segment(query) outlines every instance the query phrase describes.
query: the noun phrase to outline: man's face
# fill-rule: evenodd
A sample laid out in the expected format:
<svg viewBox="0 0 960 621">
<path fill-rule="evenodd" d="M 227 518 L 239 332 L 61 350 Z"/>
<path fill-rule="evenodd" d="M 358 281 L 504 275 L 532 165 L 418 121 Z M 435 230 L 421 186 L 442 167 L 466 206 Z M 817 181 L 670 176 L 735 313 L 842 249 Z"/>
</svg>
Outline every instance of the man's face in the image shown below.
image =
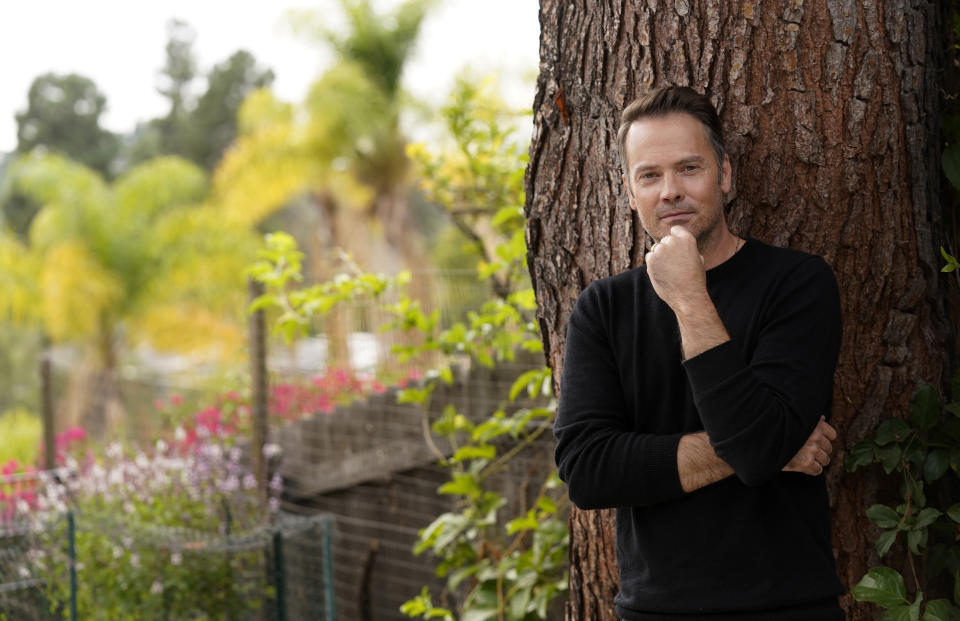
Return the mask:
<svg viewBox="0 0 960 621">
<path fill-rule="evenodd" d="M 632 209 L 636 211 L 645 230 L 656 240 L 663 238 L 673 225 L 681 225 L 696 237 L 701 248 L 712 239 L 719 229 L 726 226 L 723 211 L 723 194 L 730 190 L 731 172 L 728 157 L 724 157 L 722 172 L 719 168 L 705 128 L 697 119 L 687 113 L 673 113 L 665 116 L 640 119 L 632 124 L 626 137 L 625 148 L 628 164 L 626 181 Z"/>
</svg>

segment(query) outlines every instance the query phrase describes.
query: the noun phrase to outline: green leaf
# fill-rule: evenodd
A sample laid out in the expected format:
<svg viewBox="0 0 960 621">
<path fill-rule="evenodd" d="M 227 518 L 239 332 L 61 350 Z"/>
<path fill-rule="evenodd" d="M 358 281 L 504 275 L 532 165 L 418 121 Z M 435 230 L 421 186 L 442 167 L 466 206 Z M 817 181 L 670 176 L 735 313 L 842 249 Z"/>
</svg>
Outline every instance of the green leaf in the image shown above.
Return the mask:
<svg viewBox="0 0 960 621">
<path fill-rule="evenodd" d="M 889 419 L 881 423 L 877 429 L 875 436 L 876 444 L 882 447 L 894 442 L 901 442 L 908 436 L 911 431 L 910 426 L 904 421 L 900 419 Z"/>
<path fill-rule="evenodd" d="M 960 609 L 952 605 L 947 599 L 937 599 L 929 602 L 922 617 L 922 621 L 954 621 L 960 617 Z"/>
<path fill-rule="evenodd" d="M 482 491 L 476 478 L 472 473 L 454 473 L 453 480 L 444 484 L 438 489 L 438 493 L 450 495 L 462 495 L 470 497 L 478 497 Z"/>
<path fill-rule="evenodd" d="M 494 458 L 496 454 L 496 448 L 491 445 L 480 445 L 478 446 L 464 446 L 457 450 L 451 458 L 454 463 L 458 463 L 466 460 L 483 459 L 489 460 Z"/>
<path fill-rule="evenodd" d="M 919 621 L 921 612 L 921 603 L 923 599 L 923 592 L 918 592 L 915 600 L 909 608 L 909 617 L 910 621 Z"/>
<path fill-rule="evenodd" d="M 926 531 L 922 530 L 912 530 L 907 533 L 907 539 L 908 547 L 914 555 L 919 556 L 920 554 L 920 548 L 924 546 L 925 542 L 925 537 Z"/>
<path fill-rule="evenodd" d="M 901 449 L 899 444 L 892 444 L 878 448 L 876 452 L 879 459 L 886 474 L 890 474 L 900 466 L 901 454 Z"/>
<path fill-rule="evenodd" d="M 913 529 L 920 530 L 918 529 L 926 528 L 935 522 L 943 513 L 933 507 L 929 507 L 922 510 L 917 517 Z"/>
<path fill-rule="evenodd" d="M 497 618 L 498 612 L 498 608 L 470 608 L 463 611 L 460 621 L 491 621 Z"/>
<path fill-rule="evenodd" d="M 881 533 L 876 542 L 875 546 L 878 554 L 881 558 L 887 554 L 895 541 L 899 530 L 888 530 Z"/>
<path fill-rule="evenodd" d="M 960 143 L 956 144 L 952 144 L 944 149 L 941 162 L 942 169 L 948 180 L 954 188 L 960 189 Z"/>
<path fill-rule="evenodd" d="M 917 390 L 911 402 L 910 409 L 910 421 L 914 427 L 924 430 L 929 429 L 936 424 L 939 417 L 939 396 L 932 386 L 925 385 Z"/>
<path fill-rule="evenodd" d="M 877 567 L 870 570 L 850 592 L 857 601 L 875 603 L 885 608 L 902 605 L 908 605 L 906 588 L 902 576 L 893 569 L 886 567 Z"/>
<path fill-rule="evenodd" d="M 538 523 L 533 510 L 529 510 L 526 515 L 513 519 L 506 525 L 506 531 L 508 535 L 512 535 L 520 531 L 527 530 L 536 530 Z"/>
<path fill-rule="evenodd" d="M 539 497 L 536 505 L 538 509 L 545 513 L 555 513 L 557 510 L 557 505 L 550 497 L 546 496 Z"/>
<path fill-rule="evenodd" d="M 892 508 L 888 506 L 880 504 L 875 504 L 869 508 L 866 512 L 867 517 L 877 524 L 880 527 L 886 529 L 896 528 L 899 524 L 902 516 Z"/>
<path fill-rule="evenodd" d="M 943 257 L 947 262 L 941 270 L 943 272 L 948 273 L 952 272 L 960 267 L 960 262 L 953 256 L 946 251 L 944 247 L 941 246 L 940 250 Z"/>
<path fill-rule="evenodd" d="M 514 401 L 523 389 L 530 390 L 530 386 L 534 384 L 538 385 L 542 378 L 543 373 L 541 369 L 535 369 L 523 373 L 514 381 L 509 392 L 509 400 Z"/>
<path fill-rule="evenodd" d="M 939 479 L 949 470 L 950 456 L 948 451 L 941 449 L 933 449 L 928 453 L 924 462 L 923 473 L 924 471 L 924 479 L 928 482 L 933 482 Z"/>
<path fill-rule="evenodd" d="M 876 457 L 876 444 L 870 439 L 866 439 L 859 442 L 852 448 L 845 461 L 845 467 L 848 472 L 854 472 L 860 467 L 868 465 L 872 463 Z"/>
<path fill-rule="evenodd" d="M 956 503 L 948 508 L 947 515 L 955 522 L 960 523 L 960 503 Z"/>
</svg>

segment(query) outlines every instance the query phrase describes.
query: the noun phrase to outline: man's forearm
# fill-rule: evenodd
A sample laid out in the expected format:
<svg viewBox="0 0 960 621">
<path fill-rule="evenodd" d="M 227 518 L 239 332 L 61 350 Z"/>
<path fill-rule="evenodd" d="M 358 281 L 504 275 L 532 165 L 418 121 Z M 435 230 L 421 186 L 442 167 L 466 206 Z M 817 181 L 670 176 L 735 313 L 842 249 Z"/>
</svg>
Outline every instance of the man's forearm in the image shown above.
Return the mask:
<svg viewBox="0 0 960 621">
<path fill-rule="evenodd" d="M 682 308 L 674 309 L 677 318 L 680 335 L 683 359 L 690 359 L 731 339 L 710 298 L 704 291 L 703 299 L 698 302 Z"/>
<path fill-rule="evenodd" d="M 680 440 L 677 451 L 677 463 L 680 482 L 684 492 L 690 492 L 714 483 L 734 474 L 733 468 L 716 455 L 705 432 L 684 435 Z"/>
</svg>

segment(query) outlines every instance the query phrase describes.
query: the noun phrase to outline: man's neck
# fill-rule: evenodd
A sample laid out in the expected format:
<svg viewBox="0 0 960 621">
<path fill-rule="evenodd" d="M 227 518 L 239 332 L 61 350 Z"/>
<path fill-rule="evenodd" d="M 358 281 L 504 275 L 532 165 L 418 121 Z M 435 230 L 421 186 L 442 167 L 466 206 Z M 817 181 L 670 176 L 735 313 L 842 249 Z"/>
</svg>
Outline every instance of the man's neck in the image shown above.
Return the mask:
<svg viewBox="0 0 960 621">
<path fill-rule="evenodd" d="M 741 240 L 737 236 L 733 235 L 725 225 L 721 224 L 709 238 L 703 240 L 698 245 L 704 260 L 704 268 L 708 270 L 719 265 L 732 257 L 739 248 Z"/>
</svg>

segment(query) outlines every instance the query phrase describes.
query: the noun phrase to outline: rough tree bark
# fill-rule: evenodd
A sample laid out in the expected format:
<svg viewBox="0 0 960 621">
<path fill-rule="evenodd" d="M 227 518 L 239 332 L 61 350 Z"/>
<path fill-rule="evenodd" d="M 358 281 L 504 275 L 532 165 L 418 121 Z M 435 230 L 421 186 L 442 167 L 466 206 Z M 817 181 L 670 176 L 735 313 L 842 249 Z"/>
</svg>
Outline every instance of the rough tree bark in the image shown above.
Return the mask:
<svg viewBox="0 0 960 621">
<path fill-rule="evenodd" d="M 541 0 L 541 63 L 534 109 L 534 130 L 526 181 L 529 257 L 547 359 L 560 379 L 567 317 L 579 292 L 591 281 L 637 266 L 643 260 L 642 230 L 632 216 L 621 181 L 615 141 L 619 112 L 645 88 L 669 84 L 689 85 L 710 95 L 721 113 L 735 173 L 729 220 L 735 233 L 820 254 L 833 266 L 840 284 L 844 317 L 843 347 L 836 377 L 834 421 L 841 433 L 840 450 L 827 474 L 834 521 L 834 545 L 842 580 L 851 587 L 877 559 L 872 549 L 876 532 L 864 515 L 879 486 L 871 475 L 846 475 L 841 464 L 847 450 L 885 417 L 903 416 L 918 382 L 942 383 L 946 362 L 944 346 L 949 328 L 943 313 L 936 252 L 939 223 L 938 95 L 935 81 L 939 51 L 936 3 L 904 0 L 788 0 L 780 2 L 701 0 Z M 615 620 L 611 602 L 617 587 L 612 513 L 573 511 L 571 518 L 571 577 L 567 619 L 597 621 Z M 843 597 L 851 620 L 867 619 L 875 613 Z"/>
</svg>

